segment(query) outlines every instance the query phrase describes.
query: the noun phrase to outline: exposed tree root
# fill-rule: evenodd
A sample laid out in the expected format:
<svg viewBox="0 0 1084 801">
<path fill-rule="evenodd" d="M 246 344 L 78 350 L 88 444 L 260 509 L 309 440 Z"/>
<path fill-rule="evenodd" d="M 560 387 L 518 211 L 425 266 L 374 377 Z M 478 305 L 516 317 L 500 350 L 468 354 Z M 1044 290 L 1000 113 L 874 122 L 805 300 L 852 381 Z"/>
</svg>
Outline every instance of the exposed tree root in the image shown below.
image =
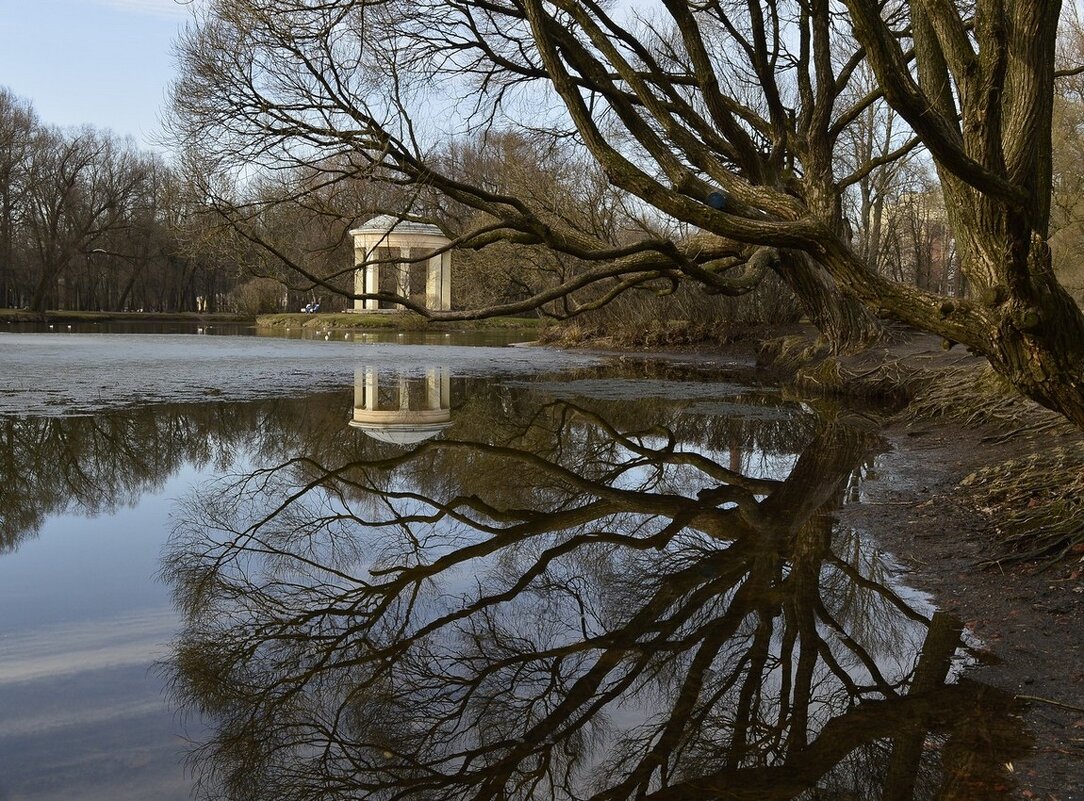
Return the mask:
<svg viewBox="0 0 1084 801">
<path fill-rule="evenodd" d="M 966 477 L 959 487 L 971 504 L 989 519 L 998 549 L 985 565 L 1039 561 L 1050 565 L 1084 550 L 1084 450 L 1078 430 L 1063 417 L 1019 395 L 988 366 L 949 368 L 925 383 L 902 414 L 910 421 L 948 420 L 970 427 L 982 427 L 993 431 L 982 440 L 992 446 L 1012 440 L 1027 441 L 1037 452 L 986 467 Z"/>
<path fill-rule="evenodd" d="M 1084 713 L 1084 707 L 1065 703 L 1052 699 L 1029 695 L 1015 695 L 1016 699 L 1035 703 L 1039 703 L 1076 712 Z"/>
<path fill-rule="evenodd" d="M 1030 429 L 1060 427 L 1069 432 L 1073 428 L 1064 417 L 1046 409 L 1021 395 L 987 364 L 952 367 L 927 371 L 906 412 L 906 418 L 913 421 L 928 420 L 950 421 L 973 427 L 983 426 L 997 429 L 992 439 L 1003 439 Z"/>
<path fill-rule="evenodd" d="M 1037 560 L 1054 562 L 1084 551 L 1084 456 L 1079 447 L 1059 447 L 1019 459 L 1011 460 L 976 471 L 963 480 L 961 487 L 980 510 L 990 518 L 992 527 L 1004 549 L 1004 554 L 987 564 Z"/>
</svg>

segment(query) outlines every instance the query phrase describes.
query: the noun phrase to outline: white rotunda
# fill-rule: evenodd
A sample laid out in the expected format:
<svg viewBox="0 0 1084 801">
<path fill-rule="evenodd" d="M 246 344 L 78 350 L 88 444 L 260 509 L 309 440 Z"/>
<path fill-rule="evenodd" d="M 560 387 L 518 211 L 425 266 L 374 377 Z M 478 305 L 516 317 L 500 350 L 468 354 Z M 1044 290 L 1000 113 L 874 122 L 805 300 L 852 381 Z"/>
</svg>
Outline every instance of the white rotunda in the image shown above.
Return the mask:
<svg viewBox="0 0 1084 801">
<path fill-rule="evenodd" d="M 450 244 L 450 240 L 434 225 L 405 220 L 392 215 L 380 215 L 369 220 L 360 227 L 349 231 L 353 239 L 355 258 L 355 290 L 356 294 L 384 292 L 410 298 L 433 310 L 451 310 L 451 253 L 446 250 L 436 253 Z M 374 299 L 354 300 L 354 311 L 394 311 L 399 304 Z M 380 263 L 401 258 L 399 263 Z"/>
</svg>

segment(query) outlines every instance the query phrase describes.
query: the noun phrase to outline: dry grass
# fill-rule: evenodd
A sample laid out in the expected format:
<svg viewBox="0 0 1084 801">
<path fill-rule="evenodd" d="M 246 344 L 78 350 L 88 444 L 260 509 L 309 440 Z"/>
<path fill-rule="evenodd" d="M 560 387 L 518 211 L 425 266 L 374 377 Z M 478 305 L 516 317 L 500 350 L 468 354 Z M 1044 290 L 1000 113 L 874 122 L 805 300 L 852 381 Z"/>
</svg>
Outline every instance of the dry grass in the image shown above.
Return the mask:
<svg viewBox="0 0 1084 801">
<path fill-rule="evenodd" d="M 999 438 L 1041 429 L 1063 427 L 1067 431 L 1073 428 L 1063 417 L 1024 397 L 986 363 L 930 370 L 923 378 L 906 411 L 907 419 L 914 421 L 938 421 L 958 423 L 970 427 L 989 427 L 1002 433 Z"/>
<path fill-rule="evenodd" d="M 824 338 L 811 338 L 806 332 L 765 339 L 761 344 L 759 355 L 759 362 L 776 367 L 798 370 L 826 357 L 830 351 Z"/>
<path fill-rule="evenodd" d="M 540 338 L 545 343 L 568 347 L 585 346 L 600 348 L 633 349 L 656 349 L 697 346 L 725 346 L 750 335 L 748 327 L 716 322 L 700 323 L 687 320 L 661 320 L 657 319 L 641 325 L 627 326 L 623 325 L 617 326 L 593 324 L 586 320 L 574 320 L 548 326 L 542 330 Z"/>
<path fill-rule="evenodd" d="M 429 322 L 421 315 L 411 312 L 400 311 L 387 313 L 284 313 L 258 316 L 256 326 L 267 328 L 350 329 L 416 330 L 422 329 L 471 331 L 475 330 L 536 329 L 539 324 L 538 318 L 499 317 L 450 322 Z"/>
<path fill-rule="evenodd" d="M 833 356 L 829 356 L 812 361 L 795 372 L 794 383 L 801 391 L 827 397 L 839 397 L 866 400 L 877 400 L 894 404 L 907 403 L 929 377 L 908 367 L 898 360 L 881 361 L 871 364 Z"/>
<path fill-rule="evenodd" d="M 1079 431 L 1062 416 L 1022 396 L 986 363 L 931 369 L 911 380 L 917 384 L 911 401 L 901 415 L 912 423 L 939 422 L 986 430 L 982 442 L 989 445 L 1015 442 L 1014 449 L 1030 453 L 984 467 L 965 478 L 958 489 L 962 497 L 989 519 L 995 550 L 986 565 L 1036 561 L 1052 564 L 1084 550 L 1084 452 Z"/>
<path fill-rule="evenodd" d="M 1072 431 L 1072 427 L 1063 417 L 1040 406 L 1021 395 L 984 361 L 968 358 L 950 362 L 922 357 L 876 357 L 857 359 L 828 356 L 808 360 L 809 352 L 798 351 L 795 343 L 792 348 L 803 365 L 796 370 L 794 382 L 800 389 L 820 395 L 906 402 L 901 418 L 909 422 L 947 422 L 972 427 L 988 427 L 995 431 L 991 438 L 1001 439 L 1020 433 L 1053 430 Z"/>
<path fill-rule="evenodd" d="M 961 482 L 961 488 L 989 519 L 1003 552 L 988 562 L 1045 560 L 1055 562 L 1084 552 L 1084 453 L 1079 446 L 1057 448 L 984 468 L 971 474 Z"/>
</svg>

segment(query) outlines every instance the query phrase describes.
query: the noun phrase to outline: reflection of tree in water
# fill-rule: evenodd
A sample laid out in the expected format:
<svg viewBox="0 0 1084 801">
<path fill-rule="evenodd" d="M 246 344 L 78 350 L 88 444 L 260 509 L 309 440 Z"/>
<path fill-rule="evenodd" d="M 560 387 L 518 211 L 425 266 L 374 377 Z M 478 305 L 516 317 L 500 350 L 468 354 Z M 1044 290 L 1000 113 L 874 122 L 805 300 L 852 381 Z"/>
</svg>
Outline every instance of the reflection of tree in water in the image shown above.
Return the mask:
<svg viewBox="0 0 1084 801">
<path fill-rule="evenodd" d="M 837 424 L 815 430 L 786 476 L 750 476 L 736 472 L 710 449 L 684 450 L 681 439 L 663 427 L 628 435 L 607 415 L 559 401 L 532 407 L 521 398 L 514 404 L 460 411 L 454 438 L 425 443 L 406 453 L 389 449 L 332 467 L 308 457 L 232 480 L 189 499 L 166 570 L 188 619 L 175 662 L 175 688 L 182 701 L 204 712 L 216 734 L 197 756 L 209 790 L 234 799 L 756 798 L 986 798 L 1016 746 L 1004 699 L 967 682 L 947 685 L 961 633 L 943 614 L 930 615 L 878 578 L 869 546 L 850 534 L 834 534 L 832 515 L 869 446 L 860 434 Z"/>
<path fill-rule="evenodd" d="M 303 401 L 267 401 L 227 404 L 219 403 L 154 406 L 105 412 L 93 416 L 0 418 L 0 552 L 16 548 L 23 539 L 36 534 L 46 517 L 57 514 L 99 515 L 137 502 L 144 493 L 155 491 L 185 463 L 209 464 L 225 470 L 240 454 L 281 458 L 281 453 L 323 442 L 321 432 L 334 432 L 334 442 L 341 442 L 341 393 L 329 397 L 308 398 Z"/>
<path fill-rule="evenodd" d="M 47 516 L 59 514 L 99 515 L 136 502 L 143 494 L 157 490 L 184 464 L 211 465 L 220 470 L 228 469 L 239 456 L 256 460 L 282 460 L 288 454 L 311 450 L 339 459 L 400 453 L 398 449 L 342 435 L 342 393 L 332 393 L 291 400 L 173 405 L 162 404 L 69 417 L 0 417 L 0 552 L 13 549 L 26 537 L 35 535 Z M 493 404 L 495 390 L 491 382 L 474 381 L 472 389 L 481 396 L 477 402 L 470 396 L 462 422 L 481 426 L 465 436 L 483 435 L 496 421 L 471 413 L 474 403 Z M 521 402 L 515 394 L 506 392 L 500 400 L 513 406 Z M 721 425 L 703 427 L 710 437 L 720 438 Z M 686 441 L 697 432 L 682 429 L 680 434 Z M 461 390 L 466 382 L 457 379 L 454 384 Z M 769 431 L 761 424 L 755 431 Z M 677 418 L 677 425 L 689 426 Z"/>
<path fill-rule="evenodd" d="M 111 511 L 118 506 L 134 504 L 143 493 L 157 488 L 185 459 L 208 460 L 217 441 L 207 436 L 207 427 L 192 419 L 159 410 L 61 418 L 5 418 L 0 421 L 0 498 L 0 542 L 3 550 L 12 549 L 26 536 L 35 534 L 47 515 L 80 512 L 91 516 Z"/>
</svg>

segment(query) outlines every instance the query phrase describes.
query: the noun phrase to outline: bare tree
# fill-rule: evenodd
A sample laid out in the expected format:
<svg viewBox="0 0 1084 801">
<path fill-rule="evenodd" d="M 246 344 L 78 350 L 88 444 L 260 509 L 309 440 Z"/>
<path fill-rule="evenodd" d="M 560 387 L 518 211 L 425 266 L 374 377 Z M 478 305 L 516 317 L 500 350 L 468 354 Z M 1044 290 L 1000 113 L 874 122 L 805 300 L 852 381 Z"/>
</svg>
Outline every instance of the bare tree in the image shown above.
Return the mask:
<svg viewBox="0 0 1084 801">
<path fill-rule="evenodd" d="M 589 308 L 632 288 L 664 289 L 679 281 L 696 281 L 712 292 L 735 294 L 751 291 L 767 269 L 787 264 L 781 274 L 800 294 L 815 320 L 838 339 L 861 338 L 877 327 L 838 287 L 833 279 L 798 253 L 759 248 L 772 215 L 794 216 L 803 180 L 784 135 L 805 136 L 815 119 L 791 115 L 771 99 L 795 84 L 797 69 L 788 66 L 760 99 L 755 79 L 731 90 L 751 94 L 747 104 L 723 97 L 717 83 L 707 98 L 688 68 L 684 41 L 676 30 L 660 32 L 644 21 L 645 44 L 632 57 L 659 74 L 630 88 L 606 67 L 607 35 L 590 23 L 598 42 L 576 50 L 584 69 L 603 70 L 604 79 L 588 101 L 577 96 L 592 83 L 578 78 L 573 87 L 548 67 L 524 8 L 511 3 L 492 7 L 338 3 L 316 9 L 289 2 L 223 4 L 212 5 L 205 20 L 181 46 L 187 69 L 175 90 L 179 142 L 211 152 L 227 167 L 244 162 L 246 175 L 260 162 L 272 169 L 328 153 L 351 153 L 357 170 L 370 178 L 412 187 L 417 201 L 409 215 L 451 202 L 473 207 L 493 222 L 454 233 L 456 246 L 481 248 L 499 240 L 544 246 L 590 265 L 571 278 L 521 301 L 457 314 L 464 317 L 524 311 L 595 286 L 586 304 L 572 303 L 572 309 Z M 667 225 L 691 225 L 719 235 L 709 244 L 647 234 L 632 242 L 614 242 L 598 232 L 578 230 L 523 196 L 492 191 L 441 170 L 426 132 L 412 122 L 426 85 L 470 93 L 477 99 L 471 121 L 490 128 L 517 103 L 530 104 L 533 112 L 578 97 L 558 114 L 532 113 L 526 127 L 532 136 L 569 140 L 594 158 L 611 183 Z M 735 74 L 745 51 L 715 46 L 709 64 L 713 71 Z M 555 8 L 545 35 L 576 39 L 583 24 Z M 766 62 L 792 63 L 783 37 L 774 37 L 759 72 L 772 73 Z M 706 20 L 713 37 L 746 40 L 727 18 Z M 823 186 L 833 226 L 843 228 L 837 187 Z M 739 176 L 748 169 L 774 188 L 767 193 Z M 706 223 L 710 219 L 754 225 L 754 233 Z M 659 110 L 670 112 L 673 130 L 656 132 Z M 771 244 L 798 245 L 797 227 Z M 656 92 L 665 96 L 645 106 L 637 91 Z M 830 148 L 824 148 L 822 178 L 831 171 Z M 604 15 L 595 21 L 612 30 L 615 23 Z M 425 36 L 431 30 L 445 31 L 447 38 Z M 623 61 L 611 66 L 627 72 L 633 67 Z M 801 68 L 812 69 L 807 53 Z M 587 106 L 598 111 L 597 126 Z M 583 9 L 589 19 L 598 9 Z"/>
<path fill-rule="evenodd" d="M 1051 230 L 1051 244 L 1057 276 L 1075 296 L 1079 303 L 1084 303 L 1084 178 L 1080 166 L 1084 161 L 1084 75 L 1078 67 L 1084 63 L 1084 25 L 1079 4 L 1068 4 L 1066 23 L 1060 33 L 1058 63 L 1064 74 L 1056 84 L 1053 141 L 1053 188 Z"/>
<path fill-rule="evenodd" d="M 906 119 L 932 154 L 941 180 L 946 207 L 963 270 L 979 302 L 952 302 L 920 297 L 892 304 L 920 325 L 968 343 L 987 355 L 994 367 L 1027 394 L 1084 425 L 1084 384 L 1081 367 L 1084 350 L 1084 316 L 1054 276 L 1048 242 L 1051 194 L 1051 127 L 1055 73 L 1055 46 L 1061 4 L 981 2 L 970 4 L 911 2 L 910 28 L 918 76 L 908 71 L 900 35 L 883 19 L 874 3 L 847 0 L 857 38 L 862 42 L 888 102 Z M 959 327 L 960 336 L 951 336 L 951 327 Z"/>
<path fill-rule="evenodd" d="M 145 308 L 166 311 L 213 309 L 238 278 L 230 258 L 207 259 L 207 252 L 191 247 L 206 217 L 207 203 L 187 190 L 183 172 L 167 164 L 159 155 L 141 151 L 129 140 L 88 127 L 65 131 L 39 123 L 30 103 L 0 87 L 0 305 L 26 306 L 42 315 L 48 307 L 103 310 Z"/>
<path fill-rule="evenodd" d="M 853 229 L 852 246 L 870 267 L 883 274 L 890 274 L 896 267 L 887 256 L 890 251 L 885 242 L 895 233 L 894 208 L 899 203 L 901 194 L 906 192 L 922 151 L 917 148 L 907 153 L 906 146 L 916 144 L 910 129 L 888 105 L 871 102 L 843 133 L 837 147 L 838 171 L 860 175 L 859 179 L 844 192 L 844 204 L 848 221 Z M 861 98 L 877 91 L 876 77 L 864 62 L 858 69 L 851 91 Z M 874 169 L 862 170 L 863 166 L 875 161 Z M 895 152 L 902 153 L 897 158 L 891 155 Z"/>
<path fill-rule="evenodd" d="M 37 127 L 37 122 L 30 104 L 17 98 L 5 88 L 0 88 L 0 306 L 10 305 L 12 298 L 12 275 L 15 267 L 16 253 L 16 232 L 18 220 L 28 191 L 27 170 L 34 131 Z"/>
<path fill-rule="evenodd" d="M 36 134 L 29 171 L 30 179 L 25 227 L 36 266 L 36 278 L 30 301 L 31 309 L 44 315 L 49 300 L 57 298 L 58 284 L 77 259 L 86 257 L 115 228 L 123 225 L 146 176 L 146 166 L 130 146 L 88 129 L 69 136 L 55 130 L 41 129 Z"/>
<path fill-rule="evenodd" d="M 854 334 L 870 322 L 837 298 L 855 296 L 872 309 L 977 349 L 1021 391 L 1084 426 L 1084 315 L 1053 276 L 1047 239 L 1050 209 L 1050 138 L 1059 2 L 812 0 L 772 3 L 662 0 L 644 12 L 583 0 L 513 0 L 403 3 L 339 0 L 313 5 L 292 0 L 214 0 L 180 46 L 183 74 L 174 91 L 180 140 L 215 151 L 221 166 L 290 163 L 328 153 L 347 153 L 368 177 L 413 188 L 422 211 L 444 198 L 473 207 L 498 222 L 456 233 L 454 246 L 482 247 L 496 238 L 545 246 L 588 262 L 576 276 L 523 301 L 471 312 L 429 313 L 404 298 L 385 297 L 439 319 L 522 311 L 595 287 L 588 305 L 632 289 L 693 280 L 712 292 L 745 292 L 767 268 L 781 271 L 825 330 Z M 653 236 L 619 245 L 552 220 L 527 200 L 454 179 L 429 158 L 437 135 L 421 123 L 438 111 L 480 126 L 510 125 L 569 140 L 591 154 L 611 183 L 660 216 L 716 234 L 713 246 Z M 953 299 L 879 275 L 854 248 L 842 214 L 844 191 L 913 148 L 920 141 L 936 163 L 959 258 L 976 300 Z M 843 134 L 883 98 L 914 133 L 900 145 L 841 170 L 837 152 Z M 852 90 L 863 62 L 876 74 L 877 86 L 864 95 Z"/>
</svg>

